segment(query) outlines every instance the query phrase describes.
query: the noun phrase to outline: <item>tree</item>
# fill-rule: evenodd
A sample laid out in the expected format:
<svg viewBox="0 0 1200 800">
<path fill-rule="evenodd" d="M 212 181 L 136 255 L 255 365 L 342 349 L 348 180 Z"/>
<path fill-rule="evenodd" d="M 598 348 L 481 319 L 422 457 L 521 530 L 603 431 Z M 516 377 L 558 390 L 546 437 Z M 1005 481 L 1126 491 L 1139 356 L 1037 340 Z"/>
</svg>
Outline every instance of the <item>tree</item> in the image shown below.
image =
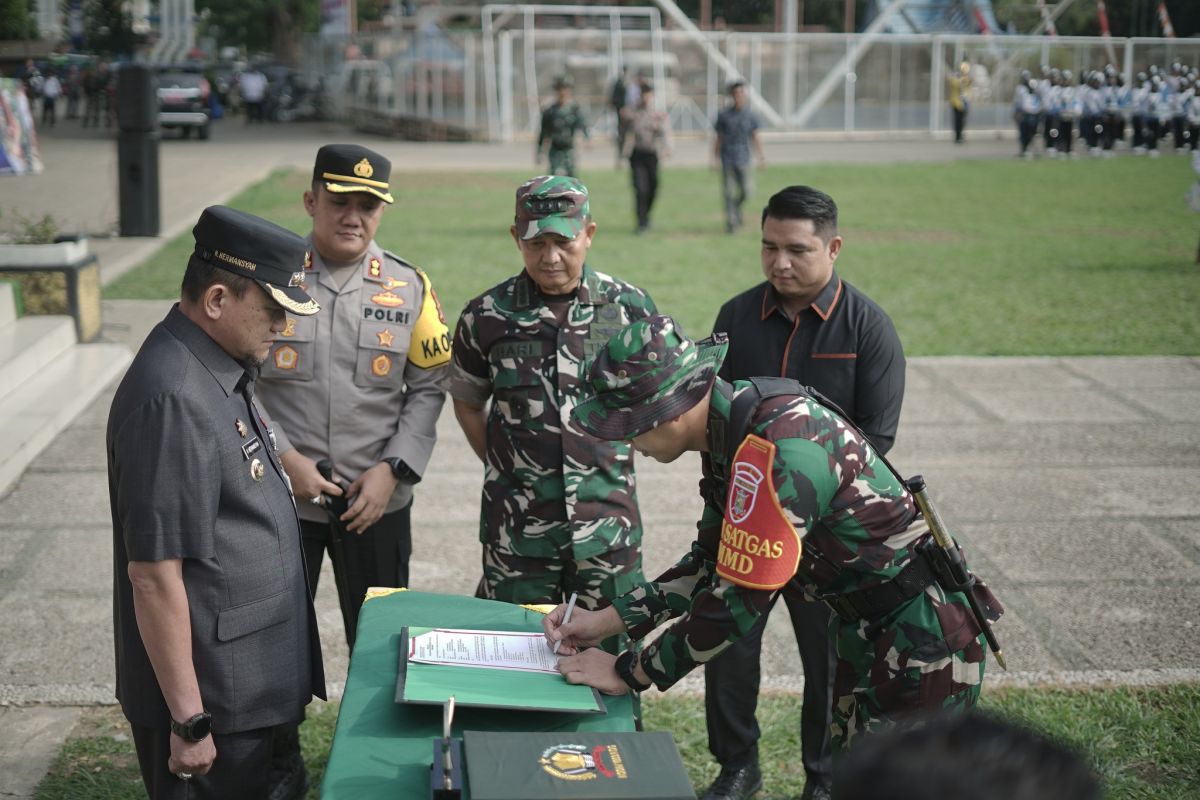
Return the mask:
<svg viewBox="0 0 1200 800">
<path fill-rule="evenodd" d="M 100 55 L 114 57 L 133 57 L 138 38 L 133 31 L 130 13 L 125 9 L 122 0 L 85 0 L 83 7 L 85 39 L 88 49 Z"/>
<path fill-rule="evenodd" d="M 0 0 L 0 40 L 21 40 L 37 38 L 36 24 L 32 13 L 31 0 Z"/>
<path fill-rule="evenodd" d="M 248 52 L 270 51 L 277 62 L 292 65 L 299 64 L 301 34 L 316 30 L 319 11 L 318 0 L 197 0 L 197 11 L 208 10 L 207 23 L 210 33 L 215 31 L 221 44 L 245 47 Z"/>
</svg>

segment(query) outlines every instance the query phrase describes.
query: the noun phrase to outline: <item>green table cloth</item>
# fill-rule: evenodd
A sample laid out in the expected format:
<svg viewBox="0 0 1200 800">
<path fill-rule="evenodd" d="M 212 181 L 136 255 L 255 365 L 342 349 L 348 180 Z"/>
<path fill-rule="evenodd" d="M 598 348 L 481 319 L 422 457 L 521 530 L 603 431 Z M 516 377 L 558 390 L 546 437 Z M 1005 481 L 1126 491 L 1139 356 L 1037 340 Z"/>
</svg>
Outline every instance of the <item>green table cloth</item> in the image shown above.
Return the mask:
<svg viewBox="0 0 1200 800">
<path fill-rule="evenodd" d="M 321 792 L 329 800 L 361 800 L 427 797 L 433 737 L 440 736 L 442 708 L 437 705 L 396 704 L 394 698 L 401 630 L 405 626 L 449 627 L 509 631 L 541 630 L 542 614 L 518 606 L 464 596 L 405 591 L 368 599 L 361 610 L 358 631 Z M 453 726 L 454 737 L 461 737 L 464 730 L 499 731 L 634 731 L 632 697 L 604 697 L 607 714 L 581 714 L 457 708 Z"/>
</svg>

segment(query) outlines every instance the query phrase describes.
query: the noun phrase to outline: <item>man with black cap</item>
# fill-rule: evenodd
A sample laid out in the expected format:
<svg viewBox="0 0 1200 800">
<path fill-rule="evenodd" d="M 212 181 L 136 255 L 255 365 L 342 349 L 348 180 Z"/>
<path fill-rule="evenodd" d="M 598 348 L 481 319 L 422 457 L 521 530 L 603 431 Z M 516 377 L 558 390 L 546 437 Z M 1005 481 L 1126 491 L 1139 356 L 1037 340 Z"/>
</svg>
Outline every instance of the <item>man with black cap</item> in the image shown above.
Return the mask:
<svg viewBox="0 0 1200 800">
<path fill-rule="evenodd" d="M 667 464 L 689 450 L 702 453 L 704 509 L 691 550 L 663 575 L 617 598 L 604 611 L 576 611 L 564 624 L 564 606 L 557 607 L 543 622 L 549 640 L 563 642 L 559 667 L 569 682 L 587 684 L 611 693 L 670 687 L 694 667 L 711 660 L 750 631 L 784 586 L 829 603 L 838 617 L 828 630 L 838 649 L 831 734 L 835 753 L 860 733 L 888 725 L 907 714 L 937 708 L 970 708 L 977 702 L 983 678 L 985 654 L 981 625 L 962 590 L 946 588 L 929 549 L 933 539 L 908 487 L 853 424 L 797 383 L 765 378 L 729 383 L 717 376 L 728 346 L 723 334 L 698 344 L 684 335 L 670 317 L 656 316 L 628 325 L 601 350 L 589 369 L 585 396 L 572 412 L 572 421 L 597 438 L 630 441 L 639 452 Z M 671 618 L 677 620 L 639 653 L 629 651 L 619 657 L 584 646 L 623 632 L 638 641 Z M 1002 611 L 986 586 L 979 581 L 970 590 L 989 621 Z"/>
<path fill-rule="evenodd" d="M 264 365 L 259 388 L 263 403 L 277 421 L 280 453 L 297 495 L 309 581 L 315 594 L 325 549 L 330 551 L 348 645 L 353 649 L 359 610 L 370 586 L 406 587 L 412 548 L 410 518 L 413 489 L 426 470 L 436 439 L 436 423 L 445 399 L 438 379 L 449 358 L 449 334 L 430 281 L 422 270 L 380 247 L 374 240 L 386 208 L 394 199 L 389 187 L 391 163 L 380 154 L 355 144 L 326 145 L 317 152 L 310 189 L 303 194 L 303 204 L 313 223 L 303 277 L 304 285 L 326 311 L 315 317 L 289 316 Z M 296 735 L 280 745 L 274 798 L 295 797 L 305 783 Z M 321 506 L 323 494 L 349 503 L 333 513 Z M 334 482 L 321 475 L 317 464 L 328 460 Z"/>
<path fill-rule="evenodd" d="M 114 614 L 117 696 L 131 727 L 143 780 L 151 798 L 265 798 L 274 727 L 300 721 L 312 696 L 326 697 L 318 631 L 303 566 L 298 520 L 272 422 L 254 396 L 255 376 L 290 315 L 307 319 L 320 308 L 302 288 L 305 245 L 301 238 L 260 218 L 220 206 L 207 208 L 193 231 L 196 245 L 183 278 L 180 301 L 150 333 L 118 389 L 110 411 L 106 440 L 114 545 Z"/>
</svg>

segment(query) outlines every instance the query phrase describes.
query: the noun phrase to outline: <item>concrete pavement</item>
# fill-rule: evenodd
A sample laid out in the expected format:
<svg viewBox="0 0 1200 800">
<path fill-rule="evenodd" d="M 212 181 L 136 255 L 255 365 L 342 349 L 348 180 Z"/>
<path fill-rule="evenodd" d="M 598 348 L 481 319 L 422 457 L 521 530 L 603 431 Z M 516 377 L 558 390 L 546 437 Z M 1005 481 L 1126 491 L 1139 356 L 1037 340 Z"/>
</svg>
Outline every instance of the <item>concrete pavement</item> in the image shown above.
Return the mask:
<svg viewBox="0 0 1200 800">
<path fill-rule="evenodd" d="M 924 473 L 945 517 L 963 538 L 977 570 L 992 582 L 1009 611 L 998 628 L 1013 672 L 989 674 L 994 684 L 1148 683 L 1200 679 L 1200 515 L 1192 499 L 1200 492 L 1200 358 L 966 358 L 912 358 L 905 408 L 893 461 L 903 471 Z M 112 702 L 111 545 L 103 440 L 111 386 L 34 464 L 0 504 L 0 774 L 0 796 L 29 797 L 81 706 Z M 364 138 L 323 124 L 247 129 L 235 123 L 216 128 L 212 142 L 163 142 L 163 238 L 191 226 L 203 207 L 222 200 L 281 165 L 307 169 L 319 143 Z M 481 471 L 447 410 L 439 425 L 440 441 L 414 507 L 413 589 L 470 593 L 477 579 L 476 503 Z M 97 135 L 62 129 L 43 138 L 46 174 L 0 181 L 4 199 L 20 196 L 24 216 L 47 212 L 92 231 L 111 230 L 116 220 L 115 145 Z M 639 464 L 639 491 L 647 523 L 646 566 L 649 574 L 667 565 L 688 546 L 699 511 L 697 458 L 687 457 L 672 465 Z M 771 141 L 767 157 L 775 163 L 922 160 L 968 157 L 1011 158 L 1012 142 L 985 140 L 958 149 L 944 142 Z M 425 144 L 371 141 L 393 160 L 396 170 L 509 168 L 530 161 L 527 141 L 509 146 Z M 787 623 L 778 613 L 767 628 L 763 681 L 768 688 L 796 691 L 802 682 Z M 137 346 L 169 302 L 106 301 L 104 338 Z M 339 691 L 347 660 L 328 566 L 317 600 L 329 679 Z M 147 257 L 161 240 L 96 240 L 106 279 Z M 680 142 L 678 163 L 705 163 L 706 144 Z M 610 157 L 606 147 L 583 155 L 601 169 Z M 694 677 L 683 688 L 700 688 Z"/>
</svg>

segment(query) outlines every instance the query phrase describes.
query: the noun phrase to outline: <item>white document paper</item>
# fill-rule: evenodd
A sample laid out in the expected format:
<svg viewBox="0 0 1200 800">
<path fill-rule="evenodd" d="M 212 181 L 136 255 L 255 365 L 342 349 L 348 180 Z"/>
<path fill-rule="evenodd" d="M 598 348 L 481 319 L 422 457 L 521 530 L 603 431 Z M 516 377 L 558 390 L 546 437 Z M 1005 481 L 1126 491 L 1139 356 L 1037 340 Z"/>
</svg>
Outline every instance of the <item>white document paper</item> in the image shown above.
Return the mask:
<svg viewBox="0 0 1200 800">
<path fill-rule="evenodd" d="M 556 673 L 558 659 L 542 633 L 508 632 L 440 628 L 410 637 L 408 660 L 412 662 L 484 668 Z"/>
</svg>

